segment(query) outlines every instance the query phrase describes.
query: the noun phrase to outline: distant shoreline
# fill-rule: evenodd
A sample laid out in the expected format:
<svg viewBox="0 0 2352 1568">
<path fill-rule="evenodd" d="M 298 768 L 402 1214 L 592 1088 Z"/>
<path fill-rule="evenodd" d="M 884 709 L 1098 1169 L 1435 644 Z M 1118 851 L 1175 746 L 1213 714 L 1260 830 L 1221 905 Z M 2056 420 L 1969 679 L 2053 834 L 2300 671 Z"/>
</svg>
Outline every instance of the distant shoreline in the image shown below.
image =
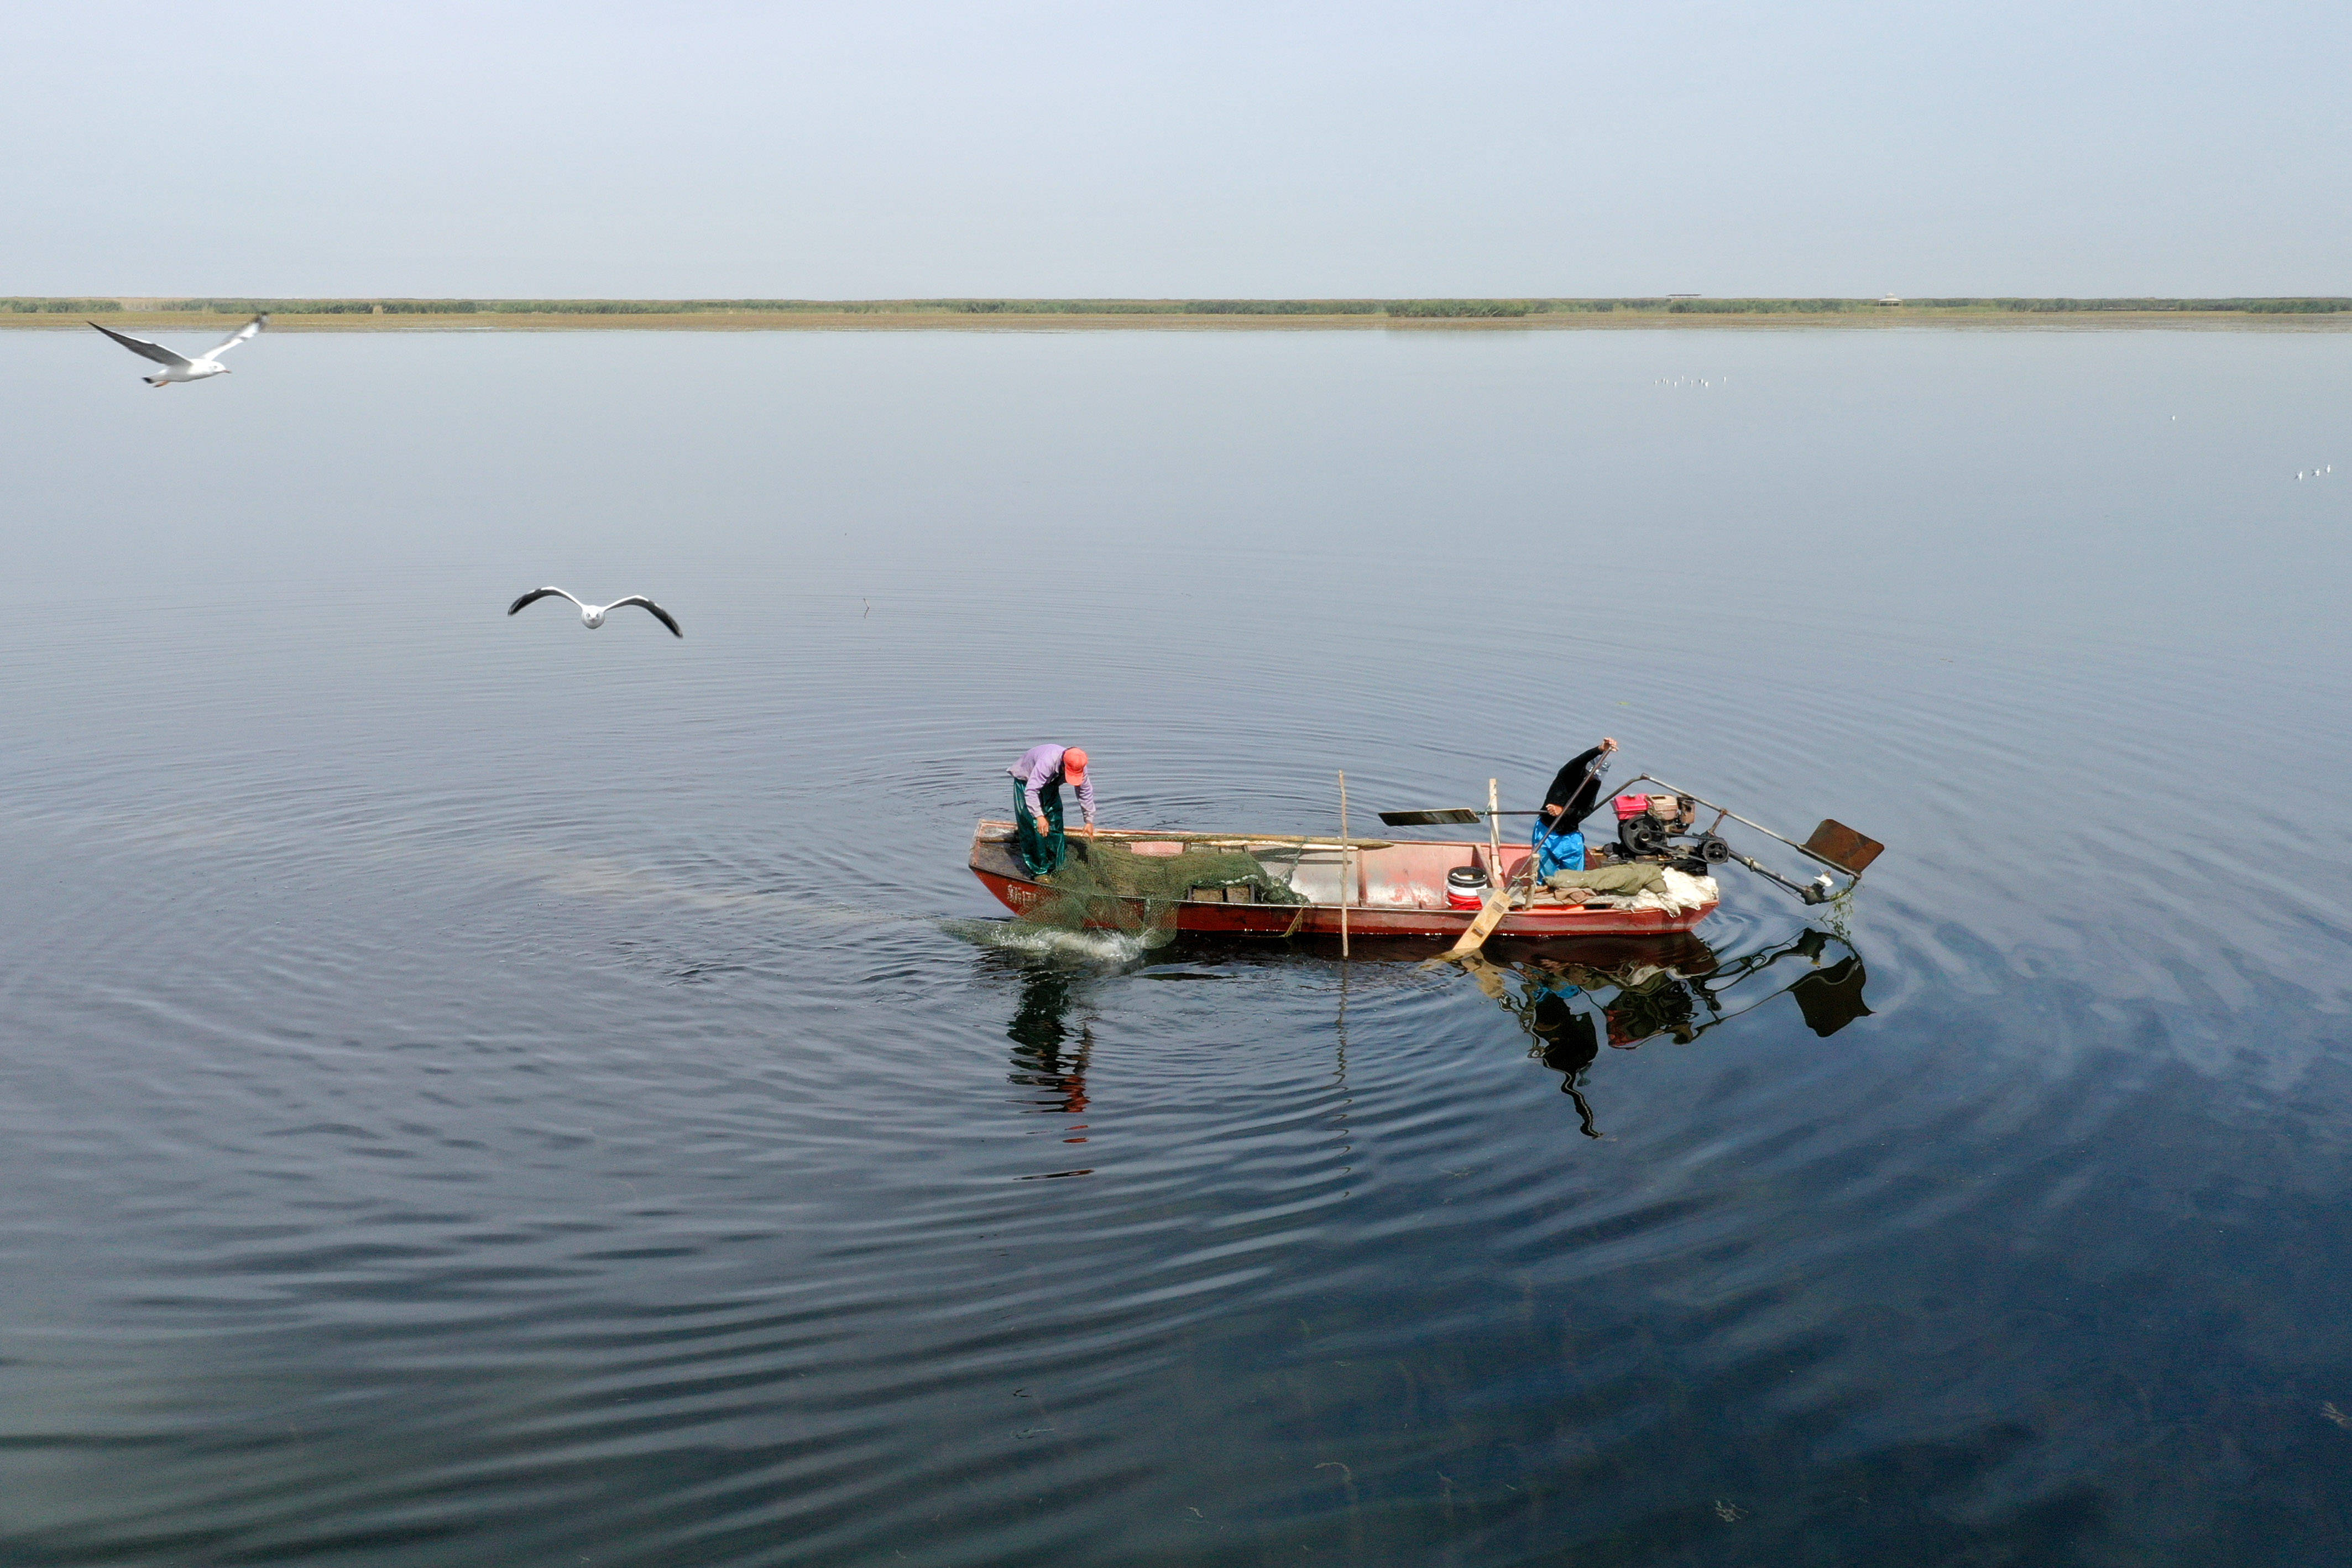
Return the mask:
<svg viewBox="0 0 2352 1568">
<path fill-rule="evenodd" d="M 1916 327 L 2130 330 L 2233 328 L 2352 330 L 2352 298 L 2040 300 L 2010 298 L 1885 300 L 1826 299 L 1712 299 L 1688 296 L 1591 300 L 939 300 L 873 301 L 147 298 L 0 298 L 0 328 L 77 328 L 87 316 L 122 328 L 205 330 L 268 311 L 279 331 L 850 330 L 1428 330 L 1529 331 L 1705 327 Z"/>
</svg>

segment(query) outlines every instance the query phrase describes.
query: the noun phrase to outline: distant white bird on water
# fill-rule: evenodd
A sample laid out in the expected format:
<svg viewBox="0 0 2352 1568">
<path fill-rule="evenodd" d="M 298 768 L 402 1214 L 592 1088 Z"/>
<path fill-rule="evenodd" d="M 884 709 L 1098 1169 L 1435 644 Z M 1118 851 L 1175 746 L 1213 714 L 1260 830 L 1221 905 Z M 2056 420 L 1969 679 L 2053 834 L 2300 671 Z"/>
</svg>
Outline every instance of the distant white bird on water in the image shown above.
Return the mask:
<svg viewBox="0 0 2352 1568">
<path fill-rule="evenodd" d="M 216 363 L 219 354 L 255 337 L 268 322 L 267 314 L 257 314 L 252 321 L 202 355 L 192 360 L 155 342 L 121 333 L 92 321 L 87 323 L 131 351 L 164 367 L 162 373 L 142 378 L 158 389 L 177 383 L 193 382 L 228 373 L 228 367 Z"/>
<path fill-rule="evenodd" d="M 634 605 L 642 606 L 677 637 L 682 637 L 682 631 L 673 616 L 648 597 L 634 595 L 604 605 L 589 605 L 559 587 L 544 586 L 521 595 L 513 602 L 507 613 L 511 616 L 543 597 L 562 596 L 580 608 L 583 624 L 591 630 L 601 627 L 609 610 Z"/>
</svg>

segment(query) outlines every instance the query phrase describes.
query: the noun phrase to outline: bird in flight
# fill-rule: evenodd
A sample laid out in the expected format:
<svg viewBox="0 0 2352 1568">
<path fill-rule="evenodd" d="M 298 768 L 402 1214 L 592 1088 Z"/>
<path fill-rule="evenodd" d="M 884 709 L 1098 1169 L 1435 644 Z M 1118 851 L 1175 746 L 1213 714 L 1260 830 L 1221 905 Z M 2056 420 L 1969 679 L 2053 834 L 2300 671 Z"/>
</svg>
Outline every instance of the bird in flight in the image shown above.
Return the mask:
<svg viewBox="0 0 2352 1568">
<path fill-rule="evenodd" d="M 87 323 L 129 350 L 163 366 L 162 373 L 142 378 L 158 389 L 177 383 L 200 381 L 229 371 L 217 362 L 219 354 L 255 337 L 268 322 L 267 314 L 260 314 L 205 354 L 192 360 L 157 343 L 119 332 L 92 321 Z"/>
<path fill-rule="evenodd" d="M 548 596 L 561 596 L 579 607 L 583 623 L 589 629 L 600 628 L 609 610 L 633 605 L 642 606 L 677 637 L 682 637 L 682 632 L 676 618 L 649 598 L 642 595 L 631 595 L 604 605 L 589 605 L 559 587 L 544 586 L 525 594 L 513 602 L 508 612 L 510 616 L 536 601 Z"/>
</svg>

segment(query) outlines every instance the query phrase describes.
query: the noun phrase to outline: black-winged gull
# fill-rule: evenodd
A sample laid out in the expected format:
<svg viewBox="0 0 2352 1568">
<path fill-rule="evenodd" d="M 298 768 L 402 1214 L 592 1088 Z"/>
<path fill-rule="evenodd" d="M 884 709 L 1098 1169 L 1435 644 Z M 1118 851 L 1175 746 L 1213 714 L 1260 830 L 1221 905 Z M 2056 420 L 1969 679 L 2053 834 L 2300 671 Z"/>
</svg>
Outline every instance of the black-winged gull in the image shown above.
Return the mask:
<svg viewBox="0 0 2352 1568">
<path fill-rule="evenodd" d="M 202 355 L 192 360 L 157 343 L 111 330 L 91 321 L 87 323 L 131 351 L 163 366 L 163 373 L 142 378 L 157 389 L 175 383 L 194 382 L 229 372 L 227 367 L 217 363 L 218 355 L 257 335 L 268 322 L 267 314 L 257 314 L 252 321 Z"/>
<path fill-rule="evenodd" d="M 682 631 L 675 618 L 651 599 L 642 595 L 631 595 L 604 605 L 589 605 L 559 587 L 546 585 L 518 597 L 510 605 L 508 613 L 510 616 L 530 604 L 547 596 L 561 596 L 578 606 L 583 625 L 590 629 L 600 628 L 609 610 L 633 605 L 643 606 L 676 636 L 682 637 Z"/>
</svg>

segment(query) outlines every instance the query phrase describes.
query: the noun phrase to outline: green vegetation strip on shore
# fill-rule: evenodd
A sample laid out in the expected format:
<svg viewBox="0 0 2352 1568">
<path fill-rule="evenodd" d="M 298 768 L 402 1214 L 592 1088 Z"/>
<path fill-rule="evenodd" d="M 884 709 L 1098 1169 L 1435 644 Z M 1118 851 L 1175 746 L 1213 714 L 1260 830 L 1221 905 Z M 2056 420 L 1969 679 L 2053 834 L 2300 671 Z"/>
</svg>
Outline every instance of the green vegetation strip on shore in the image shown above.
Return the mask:
<svg viewBox="0 0 2352 1568">
<path fill-rule="evenodd" d="M 18 313 L 94 314 L 121 311 L 125 308 L 118 300 L 76 299 L 16 298 L 0 300 L 0 309 Z"/>
<path fill-rule="evenodd" d="M 570 300 L 266 299 L 221 297 L 158 300 L 0 298 L 0 312 L 86 315 L 125 311 L 218 315 L 488 315 L 595 316 L 734 314 L 1069 316 L 1384 316 L 1395 319 L 1506 319 L 1567 314 L 1821 315 L 1916 313 L 2053 314 L 2117 312 L 2164 313 L 2320 314 L 2352 312 L 2352 298 L 2083 299 L 1942 298 L 1885 301 L 1857 299 L 1635 297 L 1608 299 L 1244 300 L 1045 300 L 953 299 L 888 300 Z"/>
</svg>

